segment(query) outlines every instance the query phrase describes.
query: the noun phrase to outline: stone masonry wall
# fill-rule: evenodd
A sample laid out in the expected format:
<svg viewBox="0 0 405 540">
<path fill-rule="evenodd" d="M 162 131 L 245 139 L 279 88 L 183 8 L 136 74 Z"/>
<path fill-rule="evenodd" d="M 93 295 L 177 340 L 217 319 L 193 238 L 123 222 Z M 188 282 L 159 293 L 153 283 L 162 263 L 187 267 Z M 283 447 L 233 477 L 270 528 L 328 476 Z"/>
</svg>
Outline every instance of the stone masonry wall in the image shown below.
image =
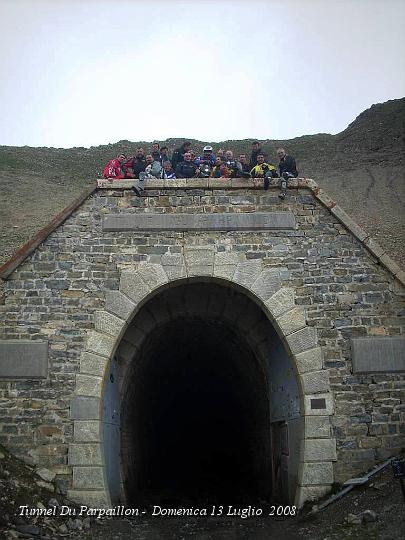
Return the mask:
<svg viewBox="0 0 405 540">
<path fill-rule="evenodd" d="M 403 318 L 404 302 L 403 291 L 394 279 L 344 226 L 305 189 L 291 189 L 286 200 L 281 203 L 275 192 L 258 189 L 170 189 L 150 190 L 140 199 L 131 190 L 98 190 L 70 216 L 6 281 L 6 299 L 1 311 L 0 339 L 49 340 L 49 378 L 35 381 L 0 382 L 0 442 L 28 461 L 54 470 L 62 491 L 69 486 L 72 474 L 67 460 L 68 443 L 73 439 L 72 424 L 69 415 L 69 402 L 74 390 L 76 373 L 87 330 L 94 328 L 93 314 L 97 310 L 104 309 L 105 291 L 119 289 L 119 270 L 145 260 L 157 264 L 165 253 L 180 253 L 185 245 L 213 245 L 218 252 L 231 251 L 244 253 L 248 259 L 262 259 L 266 266 L 282 267 L 283 285 L 296 290 L 296 304 L 306 307 L 308 324 L 316 327 L 324 355 L 324 368 L 328 370 L 335 399 L 335 412 L 332 422 L 337 444 L 338 460 L 335 464 L 335 480 L 341 481 L 368 469 L 376 462 L 396 453 L 405 445 L 405 383 L 401 374 L 354 375 L 351 370 L 350 338 L 362 336 L 398 336 L 404 333 Z M 291 210 L 296 216 L 298 230 L 266 232 L 166 232 L 148 233 L 126 232 L 102 232 L 101 219 L 104 214 L 152 212 L 166 213 L 263 212 Z"/>
</svg>

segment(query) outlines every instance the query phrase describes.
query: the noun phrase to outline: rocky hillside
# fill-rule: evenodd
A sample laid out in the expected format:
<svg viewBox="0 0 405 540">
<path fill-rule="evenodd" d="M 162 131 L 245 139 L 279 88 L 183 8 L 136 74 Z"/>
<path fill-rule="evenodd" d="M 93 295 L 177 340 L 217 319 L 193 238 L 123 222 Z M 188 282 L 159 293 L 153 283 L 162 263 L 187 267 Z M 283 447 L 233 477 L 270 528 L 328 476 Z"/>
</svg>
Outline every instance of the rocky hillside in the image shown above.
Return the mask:
<svg viewBox="0 0 405 540">
<path fill-rule="evenodd" d="M 275 160 L 276 149 L 281 145 L 297 158 L 300 175 L 313 178 L 366 230 L 374 237 L 401 266 L 405 268 L 405 222 L 404 218 L 405 192 L 405 97 L 373 106 L 362 113 L 342 132 L 336 135 L 321 134 L 299 137 L 288 141 L 266 140 L 261 143 L 270 160 Z M 141 145 L 148 150 L 151 142 L 139 141 L 121 141 L 117 143 L 97 147 L 62 149 L 0 146 L 0 187 L 2 195 L 0 205 L 0 263 L 4 262 L 26 241 L 64 207 L 68 205 L 86 185 L 101 176 L 102 168 L 109 159 L 122 152 L 132 155 L 136 147 Z M 213 142 L 214 149 L 231 147 L 236 152 L 249 152 L 251 140 Z M 181 143 L 183 139 L 169 139 L 164 141 L 171 151 Z M 197 152 L 210 141 L 193 141 L 193 147 Z"/>
</svg>

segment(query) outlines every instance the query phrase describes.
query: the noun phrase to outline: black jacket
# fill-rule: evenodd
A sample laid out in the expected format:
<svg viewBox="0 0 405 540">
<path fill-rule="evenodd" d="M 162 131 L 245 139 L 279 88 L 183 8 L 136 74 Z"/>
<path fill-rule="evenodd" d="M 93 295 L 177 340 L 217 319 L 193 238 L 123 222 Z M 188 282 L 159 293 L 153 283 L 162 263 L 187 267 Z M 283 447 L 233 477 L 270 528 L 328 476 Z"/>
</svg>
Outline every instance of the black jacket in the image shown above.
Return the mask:
<svg viewBox="0 0 405 540">
<path fill-rule="evenodd" d="M 184 147 L 184 145 L 183 145 L 179 148 L 174 150 L 171 161 L 172 161 L 172 166 L 174 170 L 175 170 L 178 164 L 182 162 L 183 162 L 184 155 L 186 151 Z"/>
<path fill-rule="evenodd" d="M 195 177 L 195 172 L 198 167 L 195 163 L 191 161 L 187 162 L 186 161 L 182 161 L 182 162 L 178 164 L 175 170 L 176 177 L 179 178 L 190 178 Z"/>
<path fill-rule="evenodd" d="M 279 161 L 279 164 L 280 178 L 284 172 L 286 172 L 291 174 L 295 177 L 299 176 L 298 175 L 295 159 L 291 156 L 287 154 L 284 158 Z"/>
<path fill-rule="evenodd" d="M 136 158 L 135 156 L 133 163 L 133 171 L 135 175 L 136 178 L 139 178 L 139 173 L 145 171 L 146 167 L 146 160 L 143 158 Z"/>
</svg>

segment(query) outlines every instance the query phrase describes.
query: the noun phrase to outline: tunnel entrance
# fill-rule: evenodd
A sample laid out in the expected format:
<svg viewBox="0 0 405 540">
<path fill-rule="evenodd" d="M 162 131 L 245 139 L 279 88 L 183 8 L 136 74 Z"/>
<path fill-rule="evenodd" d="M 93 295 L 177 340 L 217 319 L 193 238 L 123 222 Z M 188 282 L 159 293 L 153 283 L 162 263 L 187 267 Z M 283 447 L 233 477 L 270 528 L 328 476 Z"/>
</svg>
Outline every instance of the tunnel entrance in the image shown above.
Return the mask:
<svg viewBox="0 0 405 540">
<path fill-rule="evenodd" d="M 130 498 L 150 495 L 154 499 L 159 494 L 178 498 L 195 499 L 200 497 L 239 496 L 264 496 L 265 487 L 263 472 L 268 472 L 269 424 L 265 378 L 259 370 L 252 352 L 242 338 L 229 328 L 215 321 L 196 318 L 180 318 L 159 329 L 149 338 L 142 351 L 142 358 L 133 387 L 127 397 L 123 420 L 129 436 L 133 438 L 136 450 L 133 465 L 137 470 L 136 479 L 128 468 L 127 475 L 127 491 Z"/>
<path fill-rule="evenodd" d="M 122 340 L 116 356 L 120 389 L 119 393 L 121 417 L 121 482 L 125 503 L 131 505 L 172 501 L 179 504 L 204 500 L 238 502 L 268 499 L 274 494 L 276 477 L 280 474 L 274 463 L 282 458 L 273 454 L 271 446 L 272 423 L 270 350 L 282 346 L 271 324 L 260 308 L 241 292 L 212 283 L 188 283 L 166 290 L 148 302 L 133 320 Z"/>
</svg>

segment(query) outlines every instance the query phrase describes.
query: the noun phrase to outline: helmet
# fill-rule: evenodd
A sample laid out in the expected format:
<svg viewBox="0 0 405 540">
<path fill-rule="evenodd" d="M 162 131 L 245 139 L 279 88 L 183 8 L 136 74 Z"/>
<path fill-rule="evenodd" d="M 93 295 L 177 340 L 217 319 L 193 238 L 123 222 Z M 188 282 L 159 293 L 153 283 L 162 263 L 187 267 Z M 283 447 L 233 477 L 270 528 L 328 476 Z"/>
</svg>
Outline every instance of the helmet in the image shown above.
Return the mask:
<svg viewBox="0 0 405 540">
<path fill-rule="evenodd" d="M 213 151 L 213 150 L 212 146 L 207 145 L 207 147 L 206 145 L 203 149 L 204 153 L 206 151 Z"/>
</svg>

